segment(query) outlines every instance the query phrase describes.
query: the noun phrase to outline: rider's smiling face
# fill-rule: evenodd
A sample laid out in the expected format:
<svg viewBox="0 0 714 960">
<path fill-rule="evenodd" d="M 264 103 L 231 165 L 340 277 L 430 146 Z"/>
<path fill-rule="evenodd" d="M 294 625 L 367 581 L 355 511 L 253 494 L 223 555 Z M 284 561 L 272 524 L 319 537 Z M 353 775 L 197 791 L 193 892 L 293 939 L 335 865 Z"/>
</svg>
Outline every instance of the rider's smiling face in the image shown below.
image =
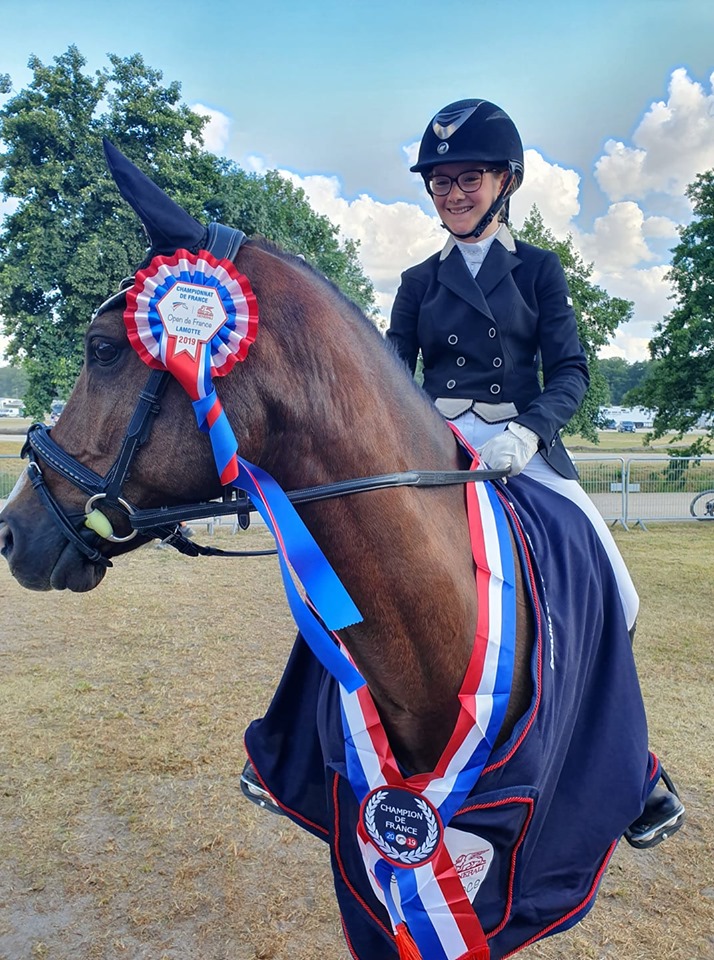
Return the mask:
<svg viewBox="0 0 714 960">
<path fill-rule="evenodd" d="M 446 176 L 452 178 L 451 190 L 444 197 L 431 194 L 437 213 L 449 231 L 458 235 L 472 232 L 497 198 L 507 174 L 503 171 L 484 170 L 479 188 L 473 192 L 465 192 L 455 180 L 462 173 L 485 169 L 488 164 L 468 161 L 458 163 L 440 164 L 432 169 L 431 176 Z M 499 223 L 495 217 L 481 235 L 481 239 L 490 235 L 498 229 Z"/>
</svg>

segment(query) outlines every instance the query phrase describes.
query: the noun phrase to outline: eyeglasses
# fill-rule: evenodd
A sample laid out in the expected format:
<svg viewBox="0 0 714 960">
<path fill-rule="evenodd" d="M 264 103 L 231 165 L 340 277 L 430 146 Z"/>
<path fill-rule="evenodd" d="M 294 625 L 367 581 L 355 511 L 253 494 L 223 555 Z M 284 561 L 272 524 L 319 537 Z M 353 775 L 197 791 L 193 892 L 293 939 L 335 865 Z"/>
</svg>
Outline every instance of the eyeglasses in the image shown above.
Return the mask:
<svg viewBox="0 0 714 960">
<path fill-rule="evenodd" d="M 483 181 L 483 175 L 489 172 L 496 173 L 502 172 L 494 168 L 487 168 L 464 171 L 454 178 L 444 174 L 433 174 L 427 177 L 426 182 L 427 189 L 432 196 L 447 196 L 450 192 L 455 182 L 463 193 L 473 193 L 479 190 Z"/>
</svg>

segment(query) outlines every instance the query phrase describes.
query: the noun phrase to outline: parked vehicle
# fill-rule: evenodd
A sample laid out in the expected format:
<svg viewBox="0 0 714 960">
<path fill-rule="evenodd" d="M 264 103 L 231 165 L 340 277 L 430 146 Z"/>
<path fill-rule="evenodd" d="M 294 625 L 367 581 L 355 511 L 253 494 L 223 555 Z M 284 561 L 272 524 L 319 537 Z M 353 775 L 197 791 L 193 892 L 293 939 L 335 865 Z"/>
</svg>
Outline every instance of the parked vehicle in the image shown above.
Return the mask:
<svg viewBox="0 0 714 960">
<path fill-rule="evenodd" d="M 0 416 L 8 418 L 18 418 L 22 417 L 24 411 L 23 410 L 22 399 L 12 398 L 0 397 Z"/>
<path fill-rule="evenodd" d="M 634 423 L 630 421 L 622 421 L 618 427 L 618 431 L 621 432 L 636 433 L 636 428 Z"/>
</svg>

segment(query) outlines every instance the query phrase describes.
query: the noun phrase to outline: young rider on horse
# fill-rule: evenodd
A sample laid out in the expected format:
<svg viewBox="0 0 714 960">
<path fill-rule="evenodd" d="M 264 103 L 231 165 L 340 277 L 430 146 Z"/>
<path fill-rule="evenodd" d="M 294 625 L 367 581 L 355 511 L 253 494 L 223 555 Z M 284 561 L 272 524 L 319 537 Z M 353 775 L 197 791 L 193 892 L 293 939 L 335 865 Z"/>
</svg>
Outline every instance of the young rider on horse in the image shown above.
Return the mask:
<svg viewBox="0 0 714 960">
<path fill-rule="evenodd" d="M 588 386 L 588 371 L 563 270 L 556 254 L 514 240 L 507 228 L 508 199 L 523 179 L 523 148 L 516 126 L 500 108 L 486 101 L 466 100 L 448 106 L 434 117 L 423 136 L 415 171 L 421 172 L 443 224 L 451 235 L 443 251 L 403 273 L 387 336 L 413 374 L 420 349 L 424 360 L 424 387 L 445 417 L 449 418 L 492 468 L 525 474 L 574 501 L 588 517 L 604 545 L 616 576 L 628 629 L 632 635 L 639 601 L 633 583 L 606 524 L 578 483 L 577 475 L 558 434 L 575 412 Z M 274 744 L 274 763 L 285 771 L 296 762 L 280 749 L 281 738 L 267 734 L 275 717 L 293 716 L 295 729 L 313 724 L 308 688 L 317 683 L 314 657 L 298 642 L 265 720 L 263 737 Z M 665 771 L 661 773 L 670 790 L 659 782 L 650 794 L 641 816 L 624 834 L 636 847 L 652 846 L 681 825 L 685 811 Z M 279 813 L 281 809 L 261 783 L 249 760 L 241 777 L 242 791 L 255 803 Z M 539 358 L 543 368 L 544 388 L 540 386 L 537 374 Z M 300 758 L 307 770 L 310 756 Z"/>
<path fill-rule="evenodd" d="M 565 275 L 556 254 L 513 239 L 507 225 L 509 198 L 522 183 L 524 171 L 523 145 L 515 124 L 501 108 L 487 101 L 470 99 L 449 104 L 434 116 L 423 135 L 413 172 L 420 172 L 443 226 L 450 235 L 442 251 L 404 272 L 394 305 L 387 337 L 414 374 L 420 350 L 423 358 L 424 388 L 444 416 L 451 421 L 491 468 L 509 470 L 510 477 L 522 473 L 571 500 L 587 515 L 604 546 L 615 574 L 628 628 L 633 634 L 639 603 L 634 584 L 606 523 L 578 482 L 578 476 L 558 433 L 575 413 L 587 389 L 589 376 Z M 626 835 L 636 845 L 648 845 L 682 821 L 684 809 L 676 794 L 658 784 L 642 816 Z M 539 385 L 538 368 L 542 368 L 543 386 Z"/>
</svg>

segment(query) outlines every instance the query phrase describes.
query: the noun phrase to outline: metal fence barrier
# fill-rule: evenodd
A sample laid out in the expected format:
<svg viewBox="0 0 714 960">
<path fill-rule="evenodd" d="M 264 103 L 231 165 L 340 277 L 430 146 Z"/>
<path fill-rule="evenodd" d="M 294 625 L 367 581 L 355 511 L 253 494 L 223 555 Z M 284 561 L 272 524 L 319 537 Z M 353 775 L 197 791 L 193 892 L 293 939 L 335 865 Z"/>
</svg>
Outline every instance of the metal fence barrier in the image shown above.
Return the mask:
<svg viewBox="0 0 714 960">
<path fill-rule="evenodd" d="M 714 456 L 687 458 L 660 456 L 623 457 L 613 456 L 576 456 L 573 460 L 579 471 L 581 484 L 605 520 L 613 524 L 621 524 L 626 528 L 631 524 L 643 526 L 650 521 L 674 521 L 695 520 L 690 511 L 690 505 L 697 494 L 707 490 L 714 491 Z M 25 466 L 19 455 L 0 455 L 0 507 L 8 495 Z M 206 523 L 208 532 L 212 533 L 215 527 L 231 525 L 236 533 L 236 524 L 230 518 L 196 521 L 197 525 Z M 263 522 L 256 515 L 255 522 Z"/>
<path fill-rule="evenodd" d="M 701 492 L 714 489 L 714 456 L 700 457 L 639 456 L 626 458 L 612 457 L 574 457 L 582 485 L 597 507 L 604 519 L 614 524 L 619 523 L 626 527 L 631 524 L 643 526 L 650 521 L 687 521 L 696 519 L 689 510 L 693 500 Z"/>
<path fill-rule="evenodd" d="M 8 497 L 21 473 L 26 465 L 19 456 L 13 455 L 0 455 L 0 502 L 4 501 Z"/>
<path fill-rule="evenodd" d="M 702 458 L 682 458 L 662 456 L 658 457 L 629 459 L 626 466 L 627 497 L 626 514 L 627 522 L 644 526 L 645 521 L 670 521 L 683 519 L 693 519 L 689 508 L 695 495 L 706 490 L 714 490 L 714 457 Z"/>
<path fill-rule="evenodd" d="M 626 468 L 625 458 L 616 456 L 608 456 L 600 458 L 573 458 L 579 473 L 581 485 L 592 500 L 604 519 L 609 522 L 626 524 L 627 509 L 626 490 L 623 480 Z"/>
</svg>

